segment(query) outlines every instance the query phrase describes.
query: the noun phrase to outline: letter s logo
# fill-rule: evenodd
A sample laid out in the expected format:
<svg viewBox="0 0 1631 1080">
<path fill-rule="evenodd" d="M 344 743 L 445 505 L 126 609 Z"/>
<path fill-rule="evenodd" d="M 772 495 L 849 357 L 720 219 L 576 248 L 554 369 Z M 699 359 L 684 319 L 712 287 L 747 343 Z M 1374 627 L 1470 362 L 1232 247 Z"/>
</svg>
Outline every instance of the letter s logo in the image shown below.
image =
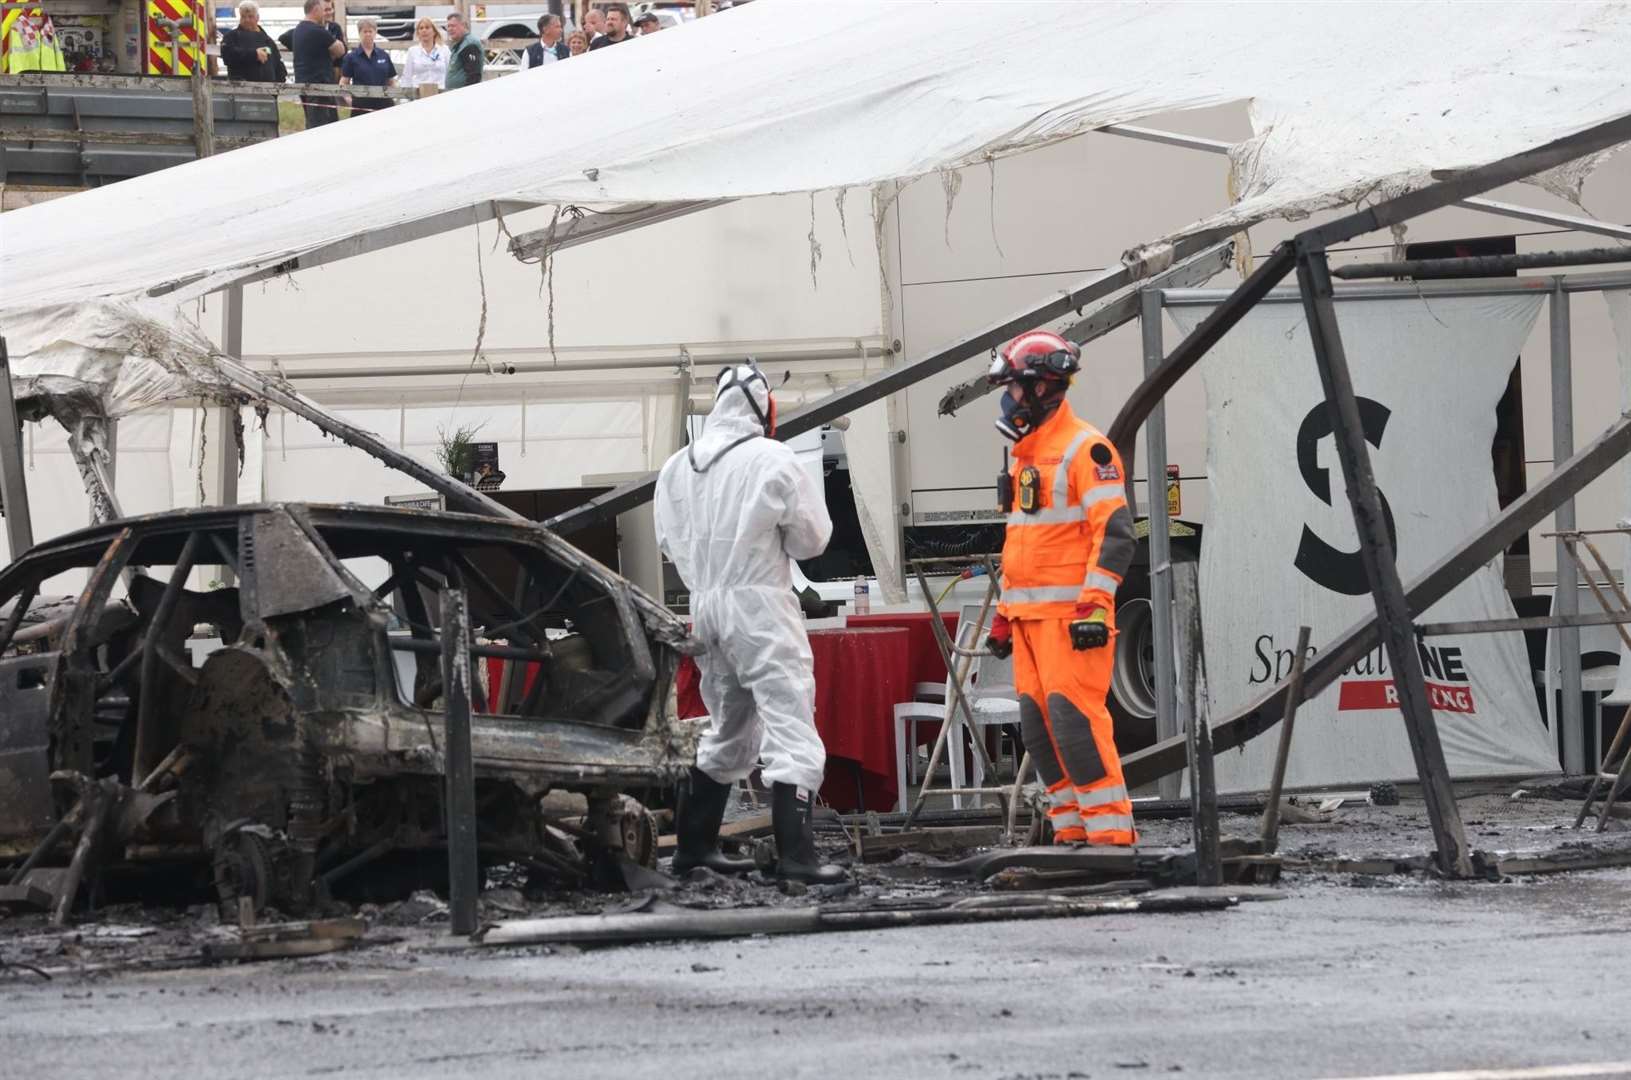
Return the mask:
<svg viewBox="0 0 1631 1080">
<path fill-rule="evenodd" d="M 1369 592 L 1369 584 L 1359 552 L 1340 552 L 1318 536 L 1305 523 L 1293 565 L 1314 582 L 1334 592 L 1356 596 Z M 1329 470 L 1318 467 L 1317 447 L 1320 441 L 1332 435 L 1334 430 L 1326 406 L 1322 401 L 1307 414 L 1299 427 L 1296 449 L 1299 470 L 1308 488 L 1327 505 L 1333 506 Z M 1379 449 L 1391 412 L 1386 407 L 1371 399 L 1359 397 L 1357 401 L 1363 435 L 1368 443 Z M 1397 552 L 1397 533 L 1394 519 L 1386 495 L 1377 489 L 1390 546 Z"/>
</svg>

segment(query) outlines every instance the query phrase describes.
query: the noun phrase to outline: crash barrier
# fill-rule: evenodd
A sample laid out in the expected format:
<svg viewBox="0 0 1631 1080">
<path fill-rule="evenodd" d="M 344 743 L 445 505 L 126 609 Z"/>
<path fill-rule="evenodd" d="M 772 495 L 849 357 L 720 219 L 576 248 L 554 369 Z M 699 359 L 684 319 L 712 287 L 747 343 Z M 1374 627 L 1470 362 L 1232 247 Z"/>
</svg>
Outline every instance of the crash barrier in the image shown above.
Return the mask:
<svg viewBox="0 0 1631 1080">
<path fill-rule="evenodd" d="M 9 185 L 52 187 L 92 187 L 163 169 L 195 158 L 198 146 L 194 97 L 188 80 L 152 77 L 30 74 L 0 77 L 0 181 Z M 276 97 L 248 84 L 228 83 L 216 87 L 208 108 L 215 149 L 235 148 L 276 137 L 279 128 Z"/>
<path fill-rule="evenodd" d="M 340 94 L 352 99 L 414 100 L 421 95 L 413 89 L 295 83 L 256 83 L 219 79 L 53 73 L 0 75 L 0 183 L 32 187 L 92 187 L 160 170 L 198 157 L 201 144 L 210 153 L 239 148 L 278 137 L 278 100 L 301 102 L 302 95 L 315 95 L 314 107 L 338 109 L 350 107 Z"/>
</svg>

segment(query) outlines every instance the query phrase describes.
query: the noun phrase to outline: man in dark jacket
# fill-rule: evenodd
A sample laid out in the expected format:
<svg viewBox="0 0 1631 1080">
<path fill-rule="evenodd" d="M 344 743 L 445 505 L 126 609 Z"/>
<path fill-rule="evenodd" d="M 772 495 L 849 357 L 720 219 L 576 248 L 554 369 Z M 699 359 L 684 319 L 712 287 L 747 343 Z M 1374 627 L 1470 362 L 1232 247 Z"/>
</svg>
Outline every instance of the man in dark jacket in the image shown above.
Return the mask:
<svg viewBox="0 0 1631 1080">
<path fill-rule="evenodd" d="M 238 7 L 239 20 L 237 26 L 221 35 L 221 56 L 226 66 L 229 79 L 256 82 L 284 82 L 286 71 L 277 45 L 259 24 L 259 10 L 253 0 L 243 0 Z"/>
<path fill-rule="evenodd" d="M 538 19 L 539 40 L 525 49 L 523 67 L 529 69 L 569 58 L 570 52 L 567 44 L 563 37 L 562 19 L 559 15 L 547 14 Z"/>
<path fill-rule="evenodd" d="M 594 50 L 631 40 L 634 36 L 631 32 L 631 15 L 627 4 L 622 2 L 613 2 L 605 6 L 606 33 L 591 42 L 589 49 Z"/>
<path fill-rule="evenodd" d="M 314 21 L 325 28 L 332 39 L 340 43 L 341 49 L 337 54 L 333 54 L 332 72 L 333 78 L 315 81 L 337 82 L 340 75 L 340 66 L 349 45 L 344 28 L 332 19 L 335 11 L 333 0 L 322 0 L 320 6 L 321 14 L 315 21 L 307 11 L 306 21 Z M 301 28 L 298 23 L 295 28 L 284 32 L 278 39 L 284 50 L 293 53 L 295 32 Z M 297 73 L 295 82 L 302 81 Z"/>
<path fill-rule="evenodd" d="M 482 82 L 485 57 L 481 42 L 470 32 L 465 18 L 457 11 L 448 16 L 446 25 L 451 49 L 447 72 L 444 82 L 444 90 L 450 90 Z"/>
<path fill-rule="evenodd" d="M 325 20 L 325 0 L 304 0 L 305 17 L 290 33 L 291 52 L 294 58 L 295 82 L 306 84 L 334 84 L 336 80 L 332 63 L 345 55 L 345 48 Z M 302 93 L 306 129 L 310 129 L 338 120 L 339 100 L 331 95 Z"/>
</svg>

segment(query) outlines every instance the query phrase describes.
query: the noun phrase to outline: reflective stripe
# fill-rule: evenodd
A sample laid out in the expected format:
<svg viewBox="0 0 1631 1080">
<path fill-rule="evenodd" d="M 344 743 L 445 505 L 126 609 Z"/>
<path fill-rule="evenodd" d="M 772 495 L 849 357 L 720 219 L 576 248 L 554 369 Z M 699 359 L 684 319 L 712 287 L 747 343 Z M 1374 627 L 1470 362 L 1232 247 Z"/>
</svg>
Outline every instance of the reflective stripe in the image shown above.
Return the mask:
<svg viewBox="0 0 1631 1080">
<path fill-rule="evenodd" d="M 1075 524 L 1086 520 L 1085 507 L 1067 505 L 1044 508 L 1035 513 L 1028 513 L 1017 510 L 1010 513 L 1005 521 L 1009 528 L 1038 525 Z"/>
<path fill-rule="evenodd" d="M 1047 812 L 1055 831 L 1068 828 L 1080 828 L 1081 822 L 1077 799 L 1067 780 L 1062 780 L 1047 792 L 1049 800 L 1052 804 Z"/>
<path fill-rule="evenodd" d="M 1069 473 L 1075 456 L 1081 447 L 1090 437 L 1090 431 L 1080 431 L 1068 445 L 1054 474 L 1053 493 L 1053 506 L 1063 506 L 1068 502 L 1069 480 Z"/>
<path fill-rule="evenodd" d="M 1087 573 L 1082 586 L 1083 590 L 1090 589 L 1101 589 L 1114 595 L 1122 582 L 1109 575 L 1095 570 Z"/>
<path fill-rule="evenodd" d="M 1084 815 L 1083 826 L 1089 835 L 1106 831 L 1131 831 L 1133 827 L 1133 819 L 1131 815 L 1123 814 L 1110 814 L 1108 815 Z"/>
<path fill-rule="evenodd" d="M 1001 599 L 1005 604 L 1016 604 L 1062 602 L 1073 602 L 1077 600 L 1081 590 L 1072 586 L 1045 586 L 1028 588 L 1010 588 L 1003 591 Z"/>
<path fill-rule="evenodd" d="M 1077 795 L 1078 804 L 1085 809 L 1126 801 L 1129 797 L 1124 785 L 1115 785 L 1095 790 L 1078 790 Z"/>
<path fill-rule="evenodd" d="M 1081 505 L 1084 510 L 1100 502 L 1112 499 L 1124 497 L 1124 487 L 1118 482 L 1107 482 L 1090 489 L 1082 500 Z"/>
</svg>

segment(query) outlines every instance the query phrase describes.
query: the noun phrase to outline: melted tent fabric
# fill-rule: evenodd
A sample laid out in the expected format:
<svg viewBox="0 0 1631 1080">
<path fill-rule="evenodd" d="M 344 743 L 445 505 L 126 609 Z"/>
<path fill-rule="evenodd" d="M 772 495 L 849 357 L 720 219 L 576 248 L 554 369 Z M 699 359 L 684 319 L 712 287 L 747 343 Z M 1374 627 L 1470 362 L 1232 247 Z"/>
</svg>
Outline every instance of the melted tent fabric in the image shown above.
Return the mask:
<svg viewBox="0 0 1631 1080">
<path fill-rule="evenodd" d="M 995 2 L 906 0 L 825 3 L 818 19 L 790 0 L 762 0 L 629 44 L 6 214 L 0 256 L 3 310 L 135 296 L 165 282 L 188 282 L 172 299 L 205 293 L 244 271 L 271 267 L 328 243 L 504 198 L 557 204 L 697 200 L 869 185 L 992 160 L 1107 125 L 1159 113 L 1250 100 L 1257 135 L 1235 152 L 1237 204 L 1181 231 L 1294 215 L 1426 184 L 1435 170 L 1477 166 L 1631 112 L 1631 6 L 1623 3 L 1349 4 L 1070 3 L 1017 8 Z"/>
</svg>

